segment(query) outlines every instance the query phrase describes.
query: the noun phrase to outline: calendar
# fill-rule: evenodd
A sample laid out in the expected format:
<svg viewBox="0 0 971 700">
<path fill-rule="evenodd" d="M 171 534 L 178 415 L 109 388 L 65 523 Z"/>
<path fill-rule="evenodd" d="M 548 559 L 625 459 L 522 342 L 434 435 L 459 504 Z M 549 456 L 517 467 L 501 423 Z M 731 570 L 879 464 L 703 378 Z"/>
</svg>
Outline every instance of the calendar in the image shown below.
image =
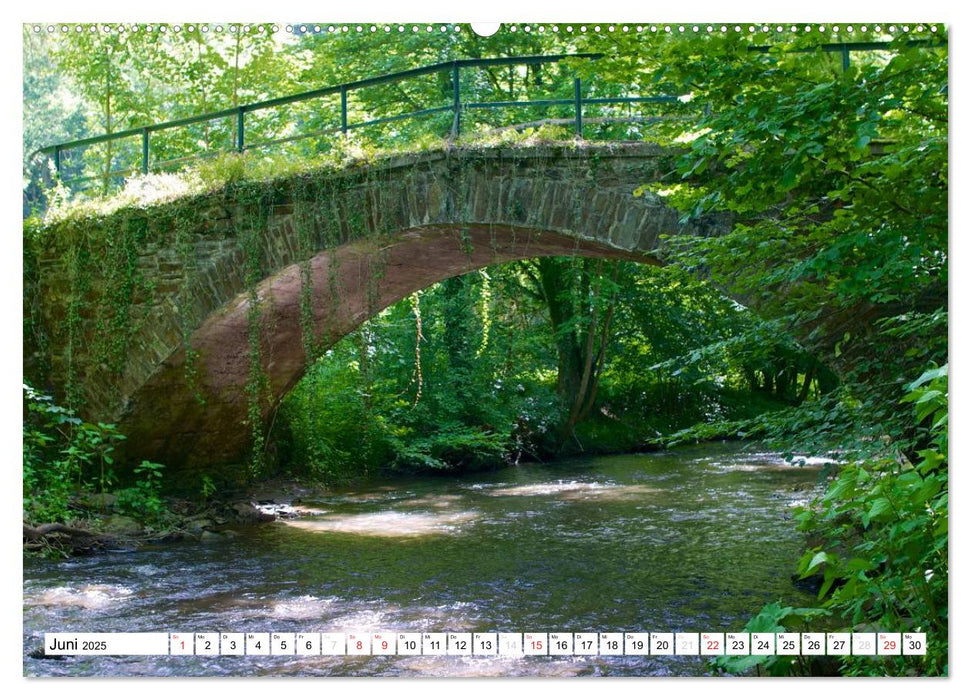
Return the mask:
<svg viewBox="0 0 971 700">
<path fill-rule="evenodd" d="M 86 655 L 241 656 L 427 656 L 482 657 L 502 656 L 531 657 L 594 656 L 603 657 L 640 656 L 672 656 L 695 657 L 765 655 L 901 656 L 925 654 L 927 641 L 925 632 L 840 633 L 652 632 L 515 632 L 485 633 L 431 632 L 361 632 L 257 632 L 237 633 L 199 632 L 141 633 L 45 633 L 44 653 L 48 656 Z"/>
</svg>

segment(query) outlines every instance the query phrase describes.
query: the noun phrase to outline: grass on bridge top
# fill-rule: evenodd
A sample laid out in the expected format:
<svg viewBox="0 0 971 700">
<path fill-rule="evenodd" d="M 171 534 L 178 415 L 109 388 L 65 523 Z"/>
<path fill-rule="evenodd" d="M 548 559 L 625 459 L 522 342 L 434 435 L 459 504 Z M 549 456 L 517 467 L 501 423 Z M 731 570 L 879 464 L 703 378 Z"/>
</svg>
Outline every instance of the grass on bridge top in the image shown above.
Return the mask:
<svg viewBox="0 0 971 700">
<path fill-rule="evenodd" d="M 432 137 L 415 140 L 405 148 L 377 148 L 352 137 L 341 138 L 330 151 L 313 155 L 262 153 L 254 151 L 222 153 L 207 160 L 200 160 L 176 172 L 158 172 L 131 176 L 118 191 L 106 195 L 71 192 L 64 183 L 57 183 L 52 189 L 49 206 L 42 220 L 42 225 L 53 225 L 65 221 L 101 218 L 126 208 L 145 209 L 185 198 L 214 192 L 234 183 L 267 183 L 309 172 L 333 172 L 398 156 L 459 148 L 484 148 L 501 146 L 528 147 L 547 145 L 573 146 L 589 142 L 576 139 L 568 127 L 554 124 L 522 128 L 510 127 L 457 139 Z"/>
</svg>

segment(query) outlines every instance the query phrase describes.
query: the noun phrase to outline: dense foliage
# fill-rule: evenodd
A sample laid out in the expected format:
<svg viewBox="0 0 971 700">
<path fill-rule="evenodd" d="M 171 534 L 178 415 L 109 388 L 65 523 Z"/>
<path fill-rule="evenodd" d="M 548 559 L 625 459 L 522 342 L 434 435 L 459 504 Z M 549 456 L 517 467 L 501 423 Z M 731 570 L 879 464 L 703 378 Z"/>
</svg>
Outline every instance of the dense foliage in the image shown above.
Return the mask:
<svg viewBox="0 0 971 700">
<path fill-rule="evenodd" d="M 134 516 L 150 524 L 159 524 L 167 513 L 161 494 L 163 465 L 145 461 L 134 468 L 132 483 L 123 484 L 114 469 L 115 462 L 113 454 L 118 443 L 126 438 L 112 424 L 84 422 L 70 410 L 55 404 L 50 396 L 41 394 L 28 385 L 24 385 L 23 464 L 23 494 L 25 519 L 35 522 L 66 521 L 92 513 L 96 516 L 105 513 L 105 494 L 112 490 L 117 499 L 111 506 L 115 514 Z"/>
<path fill-rule="evenodd" d="M 870 434 L 905 438 L 910 422 L 895 403 L 901 384 L 920 375 L 929 363 L 941 364 L 947 361 L 947 52 L 929 43 L 913 45 L 902 36 L 888 52 L 859 56 L 844 70 L 834 57 L 804 53 L 816 43 L 800 39 L 763 53 L 749 51 L 750 42 L 726 36 L 689 41 L 671 42 L 657 60 L 655 74 L 710 105 L 681 164 L 681 181 L 663 193 L 692 217 L 708 211 L 726 211 L 736 219 L 732 234 L 720 238 L 671 240 L 672 254 L 687 266 L 704 269 L 714 282 L 780 323 L 838 370 L 856 400 L 865 402 Z"/>
<path fill-rule="evenodd" d="M 403 471 L 476 468 L 579 451 L 596 452 L 644 448 L 676 429 L 718 417 L 738 419 L 799 400 L 794 392 L 778 393 L 760 383 L 753 392 L 747 378 L 769 376 L 773 370 L 725 339 L 758 323 L 752 315 L 677 268 L 652 268 L 634 264 L 553 258 L 491 268 L 445 281 L 389 308 L 322 356 L 284 403 L 276 420 L 276 436 L 289 469 L 324 479 L 347 479 L 385 467 Z M 797 349 L 776 341 L 761 354 L 780 365 L 801 356 Z M 701 340 L 712 341 L 705 355 L 685 351 Z"/>
</svg>

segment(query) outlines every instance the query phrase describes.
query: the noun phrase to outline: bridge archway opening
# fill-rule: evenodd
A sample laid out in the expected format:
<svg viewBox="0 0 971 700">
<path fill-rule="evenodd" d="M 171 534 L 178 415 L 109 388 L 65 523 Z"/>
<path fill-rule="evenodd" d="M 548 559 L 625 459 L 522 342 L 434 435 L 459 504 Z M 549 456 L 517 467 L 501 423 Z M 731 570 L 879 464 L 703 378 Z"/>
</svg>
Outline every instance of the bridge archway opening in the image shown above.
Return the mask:
<svg viewBox="0 0 971 700">
<path fill-rule="evenodd" d="M 290 265 L 257 285 L 255 313 L 251 293 L 242 293 L 208 317 L 191 336 L 196 386 L 190 386 L 185 379 L 187 354 L 181 349 L 173 353 L 132 398 L 120 427 L 142 456 L 186 468 L 245 462 L 252 443 L 249 387 L 254 375 L 254 329 L 258 339 L 260 369 L 264 381 L 260 417 L 268 424 L 281 400 L 301 379 L 312 361 L 306 353 L 308 335 L 316 349 L 329 348 L 390 305 L 441 281 L 492 265 L 545 257 L 583 257 L 630 261 L 658 266 L 663 263 L 653 255 L 617 249 L 600 243 L 549 231 L 501 225 L 471 224 L 415 227 L 391 236 L 368 238 L 317 253 L 307 263 Z"/>
</svg>

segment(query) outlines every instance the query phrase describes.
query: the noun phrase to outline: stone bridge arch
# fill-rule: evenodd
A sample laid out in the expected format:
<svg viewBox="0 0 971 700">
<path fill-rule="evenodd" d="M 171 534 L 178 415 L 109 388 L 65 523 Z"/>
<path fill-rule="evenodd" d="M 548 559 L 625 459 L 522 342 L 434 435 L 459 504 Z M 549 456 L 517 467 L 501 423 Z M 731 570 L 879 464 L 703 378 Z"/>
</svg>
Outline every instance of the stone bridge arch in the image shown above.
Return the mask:
<svg viewBox="0 0 971 700">
<path fill-rule="evenodd" d="M 507 147 L 447 150 L 400 156 L 372 163 L 297 175 L 269 183 L 236 185 L 208 195 L 180 200 L 145 211 L 122 211 L 104 219 L 58 224 L 44 232 L 36 257 L 36 278 L 25 299 L 32 299 L 34 333 L 25 340 L 25 373 L 42 374 L 60 400 L 68 396 L 87 420 L 114 422 L 128 437 L 124 448 L 133 457 L 152 459 L 177 469 L 246 461 L 251 444 L 251 421 L 258 417 L 265 425 L 280 399 L 306 371 L 308 348 L 325 349 L 391 303 L 445 278 L 494 264 L 541 256 L 580 255 L 661 264 L 656 248 L 663 234 L 719 235 L 724 223 L 680 224 L 678 214 L 650 195 L 634 197 L 634 189 L 671 171 L 672 153 L 649 143 L 628 145 Z"/>
</svg>

